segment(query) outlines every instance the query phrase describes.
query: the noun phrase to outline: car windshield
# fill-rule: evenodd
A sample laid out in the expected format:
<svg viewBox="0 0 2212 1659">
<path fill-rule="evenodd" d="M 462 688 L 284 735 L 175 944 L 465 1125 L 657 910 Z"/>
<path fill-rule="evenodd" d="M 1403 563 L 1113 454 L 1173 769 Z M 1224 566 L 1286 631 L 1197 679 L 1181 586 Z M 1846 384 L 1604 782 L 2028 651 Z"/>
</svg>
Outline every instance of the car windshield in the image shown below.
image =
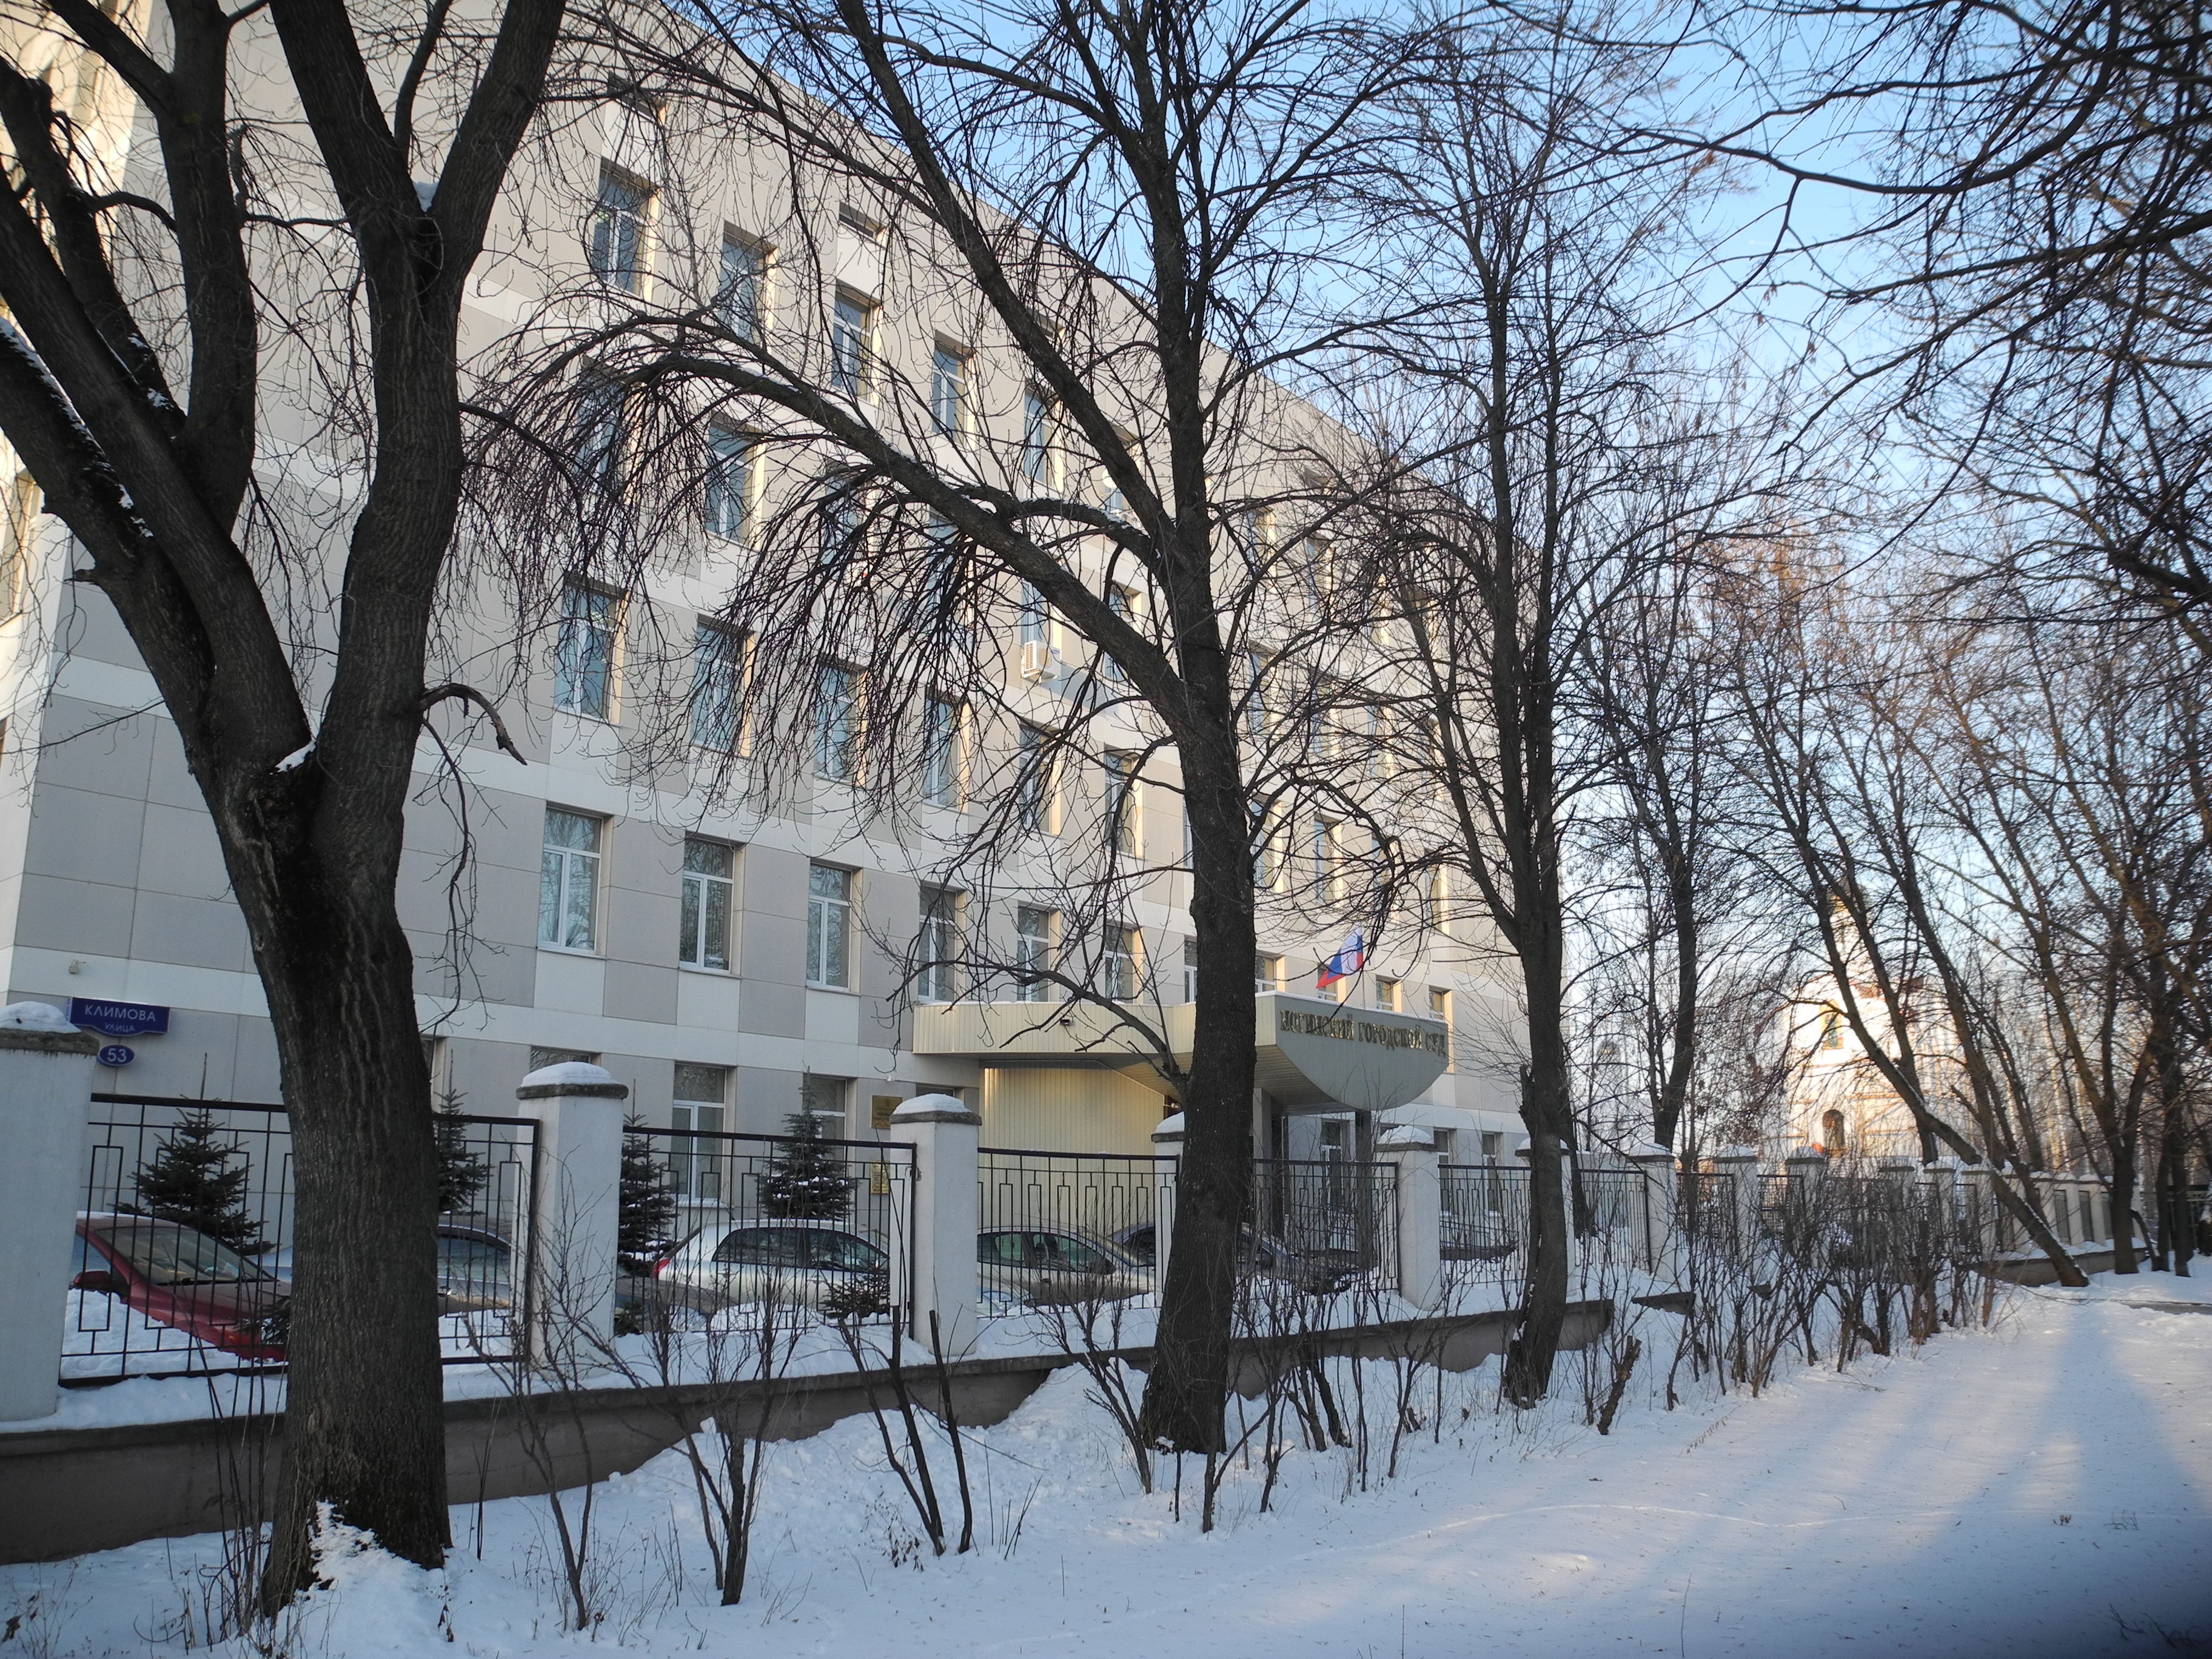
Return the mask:
<svg viewBox="0 0 2212 1659">
<path fill-rule="evenodd" d="M 438 1241 L 439 1273 L 443 1279 L 465 1279 L 472 1283 L 504 1283 L 507 1278 L 509 1252 L 507 1246 L 495 1241 L 441 1235 Z"/>
<path fill-rule="evenodd" d="M 812 1264 L 820 1268 L 858 1272 L 877 1272 L 887 1267 L 888 1256 L 879 1247 L 854 1235 L 840 1232 L 823 1232 L 812 1235 Z"/>
<path fill-rule="evenodd" d="M 270 1275 L 211 1237 L 180 1224 L 128 1218 L 98 1229 L 102 1238 L 138 1273 L 156 1285 L 269 1281 Z"/>
</svg>

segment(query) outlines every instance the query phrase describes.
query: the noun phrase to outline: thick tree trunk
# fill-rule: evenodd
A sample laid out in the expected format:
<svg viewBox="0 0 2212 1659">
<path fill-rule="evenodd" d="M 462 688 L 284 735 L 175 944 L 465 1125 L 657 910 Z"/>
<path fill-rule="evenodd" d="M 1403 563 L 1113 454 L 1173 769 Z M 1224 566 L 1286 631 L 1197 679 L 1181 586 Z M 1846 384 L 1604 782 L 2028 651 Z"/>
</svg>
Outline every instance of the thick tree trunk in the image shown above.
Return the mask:
<svg viewBox="0 0 2212 1659">
<path fill-rule="evenodd" d="M 1564 1191 L 1564 1157 L 1573 1131 L 1561 1007 L 1553 954 L 1546 950 L 1533 964 L 1524 957 L 1524 978 L 1528 985 L 1529 1061 L 1522 1074 L 1522 1117 L 1529 1134 L 1529 1216 L 1522 1318 L 1504 1358 L 1504 1396 L 1517 1407 L 1533 1407 L 1547 1394 L 1560 1341 L 1568 1298 L 1569 1217 Z"/>
<path fill-rule="evenodd" d="M 2115 1136 L 2111 1139 L 2112 1171 L 2110 1198 L 2113 1251 L 2113 1272 L 2124 1274 L 2136 1274 L 2140 1271 L 2133 1238 L 2136 1190 L 2138 1178 L 2134 1145 L 2126 1137 Z"/>
<path fill-rule="evenodd" d="M 1200 959 L 1193 1062 L 1184 1093 L 1185 1133 L 1176 1189 L 1176 1215 L 1156 1338 L 1156 1355 L 1142 1403 L 1140 1430 L 1151 1443 L 1194 1453 L 1222 1450 L 1238 1242 L 1252 1206 L 1255 989 L 1249 966 L 1256 950 L 1249 822 L 1231 724 L 1204 748 L 1186 741 L 1182 757 L 1193 845 L 1193 916 Z"/>
<path fill-rule="evenodd" d="M 321 878 L 294 859 L 278 892 L 240 890 L 268 997 L 291 1122 L 296 1224 L 287 1419 L 263 1607 L 270 1615 L 313 1578 L 311 1529 L 319 1504 L 328 1503 L 337 1518 L 373 1532 L 384 1548 L 421 1565 L 439 1565 L 448 1540 L 435 1246 L 437 1179 L 429 1082 L 414 1002 L 412 950 L 397 917 L 391 879 L 356 867 Z M 400 803 L 395 799 L 381 841 L 397 854 Z"/>
</svg>

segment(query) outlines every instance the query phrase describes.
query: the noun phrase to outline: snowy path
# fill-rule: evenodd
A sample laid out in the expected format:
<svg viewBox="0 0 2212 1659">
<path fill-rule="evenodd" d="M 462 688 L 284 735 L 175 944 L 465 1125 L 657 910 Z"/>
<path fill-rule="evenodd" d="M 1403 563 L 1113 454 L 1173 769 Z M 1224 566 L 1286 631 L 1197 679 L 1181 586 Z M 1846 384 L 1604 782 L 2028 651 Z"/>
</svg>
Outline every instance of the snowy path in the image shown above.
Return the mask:
<svg viewBox="0 0 2212 1659">
<path fill-rule="evenodd" d="M 2148 1276 L 2124 1290 L 2021 1293 L 1996 1332 L 1945 1337 L 1911 1358 L 1795 1375 L 1759 1401 L 1734 1396 L 1667 1413 L 1641 1401 L 1602 1439 L 1569 1406 L 1519 1423 L 1479 1407 L 1435 1445 L 1421 1436 L 1396 1480 L 1346 1496 L 1345 1454 L 1295 1455 L 1272 1515 L 1257 1514 L 1258 1472 L 1227 1486 L 1222 1529 L 1201 1538 L 1191 1502 L 1178 1526 L 1164 1497 L 1142 1498 L 1073 1376 L 1058 1378 L 976 1454 L 978 1555 L 894 1565 L 908 1521 L 864 1420 L 773 1454 L 747 1604 L 726 1613 L 710 1607 L 687 1476 L 666 1460 L 602 1492 L 611 1615 L 599 1637 L 635 1651 L 773 1656 L 1242 1656 L 1790 1655 L 2081 1656 L 2212 1650 L 2212 1314 L 2129 1305 L 2212 1298 L 2212 1280 Z M 544 1502 L 492 1504 L 478 1562 L 472 1513 L 457 1510 L 451 1613 L 461 1654 L 578 1652 L 577 1638 L 559 1637 Z M 153 1644 L 198 1540 L 0 1573 L 0 1619 L 37 1583 L 71 1610 L 51 1650 L 86 1655 L 179 1650 Z M 311 1620 L 307 1653 L 415 1652 L 436 1630 L 435 1580 L 368 1557 L 341 1570 L 341 1589 Z M 1494 1386 L 1494 1366 L 1465 1381 L 1468 1404 Z M 679 1553 L 690 1570 L 678 1595 L 668 1563 Z"/>
</svg>

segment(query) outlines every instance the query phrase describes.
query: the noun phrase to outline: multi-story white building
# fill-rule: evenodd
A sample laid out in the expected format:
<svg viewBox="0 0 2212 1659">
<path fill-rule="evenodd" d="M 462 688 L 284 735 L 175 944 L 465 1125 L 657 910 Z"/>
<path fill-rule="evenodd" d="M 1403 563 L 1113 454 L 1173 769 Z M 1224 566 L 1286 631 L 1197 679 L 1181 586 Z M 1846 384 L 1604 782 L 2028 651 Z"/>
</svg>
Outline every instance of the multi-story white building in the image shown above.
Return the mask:
<svg viewBox="0 0 2212 1659">
<path fill-rule="evenodd" d="M 954 1091 L 979 1106 L 989 1144 L 1139 1152 L 1172 1103 L 1158 1071 L 1087 1006 L 1054 1007 L 1049 988 L 915 964 L 981 903 L 1015 963 L 1082 954 L 1099 982 L 1187 1042 L 1194 963 L 1173 755 L 1115 750 L 1110 727 L 1033 789 L 1020 821 L 1042 845 L 1096 832 L 1100 803 L 1112 801 L 1120 856 L 1138 873 L 1121 917 L 1081 940 L 1042 876 L 1007 878 L 981 895 L 930 884 L 1012 754 L 1080 680 L 1089 650 L 1039 605 L 1022 604 L 1002 642 L 1003 678 L 949 714 L 945 769 L 915 780 L 915 808 L 887 828 L 843 775 L 846 739 L 829 697 L 810 776 L 770 797 L 712 787 L 743 744 L 716 703 L 743 647 L 728 629 L 718 574 L 775 484 L 733 431 L 731 469 L 685 557 L 655 560 L 626 588 L 574 576 L 543 602 L 550 627 L 508 628 L 505 599 L 454 625 L 469 649 L 521 641 L 504 710 L 526 765 L 480 742 L 454 753 L 467 788 L 468 869 L 455 883 L 456 797 L 436 743 L 421 744 L 399 908 L 418 948 L 420 1012 L 440 1087 L 479 1113 L 501 1111 L 525 1073 L 553 1058 L 587 1056 L 614 1072 L 648 1122 L 771 1132 L 800 1109 L 864 1137 L 912 1093 Z M 71 548 L 10 454 L 0 458 L 10 482 L 13 617 L 0 628 L 9 692 L 0 825 L 0 954 L 9 1000 L 135 1004 L 167 1028 L 122 1039 L 112 1087 L 150 1095 L 276 1100 L 276 1058 L 245 930 L 178 737 L 114 612 L 94 588 L 65 580 Z M 816 331 L 831 381 L 889 366 L 928 389 L 945 430 L 1001 432 L 1009 447 L 1032 447 L 1036 419 L 1019 379 L 953 331 L 957 293 L 925 301 L 882 250 L 887 229 L 860 208 L 779 198 L 780 158 L 728 157 L 710 203 L 687 196 L 681 235 L 633 101 L 611 96 L 604 122 L 574 128 L 558 179 L 520 178 L 464 319 L 471 350 L 489 354 L 578 272 L 639 285 L 687 246 L 763 329 Z M 1315 976 L 1346 929 L 1332 906 L 1334 828 L 1288 824 L 1269 864 L 1260 981 L 1261 1145 L 1301 1155 L 1358 1146 L 1352 1111 L 1375 1107 L 1449 1130 L 1456 1158 L 1505 1157 L 1516 1142 L 1510 1005 L 1472 947 L 1443 930 L 1381 940 L 1364 971 L 1323 993 Z M 645 638 L 688 649 L 692 757 L 639 758 L 655 702 L 633 685 L 670 667 Z M 272 412 L 265 482 L 275 499 L 310 488 L 284 443 L 311 444 Z M 96 119 L 120 173 L 148 132 L 123 104 Z M 49 76 L 65 90 L 90 70 L 58 46 Z"/>
</svg>

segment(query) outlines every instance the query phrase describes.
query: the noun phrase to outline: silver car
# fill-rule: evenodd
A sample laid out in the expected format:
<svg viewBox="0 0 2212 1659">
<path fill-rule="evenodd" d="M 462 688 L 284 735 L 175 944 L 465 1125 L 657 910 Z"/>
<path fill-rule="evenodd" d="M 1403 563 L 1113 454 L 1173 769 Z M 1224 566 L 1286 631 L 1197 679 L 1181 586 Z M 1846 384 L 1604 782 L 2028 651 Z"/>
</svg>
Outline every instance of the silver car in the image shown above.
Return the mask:
<svg viewBox="0 0 2212 1659">
<path fill-rule="evenodd" d="M 826 1303 L 851 1309 L 888 1296 L 889 1255 L 881 1246 L 838 1221 L 751 1218 L 704 1227 L 653 1267 L 653 1285 L 668 1300 L 707 1309 L 738 1303 L 773 1302 L 819 1308 Z"/>
<path fill-rule="evenodd" d="M 989 1229 L 978 1235 L 977 1255 L 981 1289 L 988 1299 L 995 1294 L 1030 1306 L 1125 1300 L 1152 1292 L 1154 1277 L 1133 1255 L 1104 1240 L 1054 1228 Z"/>
</svg>

